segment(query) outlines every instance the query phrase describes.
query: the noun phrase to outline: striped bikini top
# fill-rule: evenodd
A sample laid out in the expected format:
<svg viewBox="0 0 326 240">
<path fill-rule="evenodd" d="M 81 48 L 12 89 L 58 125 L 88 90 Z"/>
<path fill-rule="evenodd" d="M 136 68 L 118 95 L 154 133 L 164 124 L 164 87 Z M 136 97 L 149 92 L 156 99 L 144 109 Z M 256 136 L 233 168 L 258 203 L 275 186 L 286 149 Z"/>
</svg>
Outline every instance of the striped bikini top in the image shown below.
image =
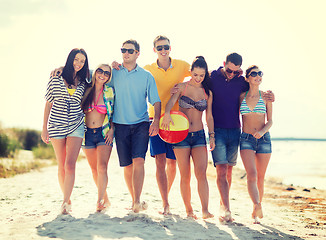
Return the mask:
<svg viewBox="0 0 326 240">
<path fill-rule="evenodd" d="M 266 106 L 261 96 L 261 91 L 259 91 L 260 96 L 258 101 L 257 104 L 253 110 L 252 109 L 251 111 L 246 102 L 246 98 L 248 91 L 247 91 L 243 100 L 240 106 L 240 111 L 241 115 L 247 114 L 250 113 L 266 113 Z"/>
<path fill-rule="evenodd" d="M 205 98 L 205 99 L 200 100 L 196 102 L 192 99 L 184 95 L 181 96 L 179 100 L 179 106 L 183 108 L 189 109 L 190 108 L 194 108 L 198 110 L 198 111 L 202 111 L 206 110 L 207 106 L 207 96 L 204 89 L 202 90 L 204 90 Z M 189 83 L 190 82 L 188 82 L 183 93 L 184 94 L 186 90 Z"/>
</svg>

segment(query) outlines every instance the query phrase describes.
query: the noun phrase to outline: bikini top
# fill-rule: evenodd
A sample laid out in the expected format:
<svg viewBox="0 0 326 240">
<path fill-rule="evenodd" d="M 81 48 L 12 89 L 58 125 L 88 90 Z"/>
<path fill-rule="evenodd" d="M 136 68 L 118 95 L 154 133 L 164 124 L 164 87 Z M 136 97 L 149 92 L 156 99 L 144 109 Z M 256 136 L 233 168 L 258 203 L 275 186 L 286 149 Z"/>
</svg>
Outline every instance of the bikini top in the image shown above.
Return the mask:
<svg viewBox="0 0 326 240">
<path fill-rule="evenodd" d="M 258 101 L 254 109 L 252 110 L 251 111 L 246 102 L 246 98 L 248 91 L 247 91 L 243 100 L 240 106 L 240 111 L 241 115 L 247 114 L 252 112 L 255 113 L 266 113 L 266 106 L 261 96 L 261 92 L 259 92 L 260 96 Z"/>
<path fill-rule="evenodd" d="M 185 92 L 189 83 L 190 82 L 188 82 L 182 95 L 179 100 L 179 105 L 180 107 L 188 109 L 193 108 L 197 109 L 198 111 L 202 111 L 206 110 L 207 106 L 207 96 L 204 89 L 205 99 L 200 100 L 196 102 L 192 99 L 184 95 Z"/>
<path fill-rule="evenodd" d="M 68 94 L 72 96 L 72 95 L 75 93 L 76 89 L 71 89 L 67 88 Z"/>
<path fill-rule="evenodd" d="M 103 91 L 103 86 L 99 94 L 95 104 L 91 104 L 88 109 L 88 112 L 90 112 L 94 110 L 94 109 L 98 110 L 96 111 L 102 114 L 106 114 L 107 113 L 107 109 L 105 104 L 101 104 L 99 105 L 97 104 L 99 100 L 99 98 L 101 94 Z"/>
</svg>

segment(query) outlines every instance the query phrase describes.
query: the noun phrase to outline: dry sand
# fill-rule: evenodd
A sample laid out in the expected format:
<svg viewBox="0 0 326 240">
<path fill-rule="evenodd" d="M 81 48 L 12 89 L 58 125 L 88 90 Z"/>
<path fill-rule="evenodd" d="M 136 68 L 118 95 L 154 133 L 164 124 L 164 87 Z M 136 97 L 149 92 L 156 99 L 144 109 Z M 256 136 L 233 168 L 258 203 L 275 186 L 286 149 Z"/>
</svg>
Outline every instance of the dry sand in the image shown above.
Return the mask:
<svg viewBox="0 0 326 240">
<path fill-rule="evenodd" d="M 65 216 L 59 214 L 62 197 L 57 178 L 57 167 L 54 166 L 6 179 L 0 179 L 1 192 L 0 207 L 0 239 L 77 239 L 180 239 L 322 239 L 326 239 L 326 199 L 326 192 L 309 188 L 310 192 L 298 187 L 291 191 L 285 189 L 289 186 L 281 185 L 278 180 L 268 179 L 265 184 L 265 197 L 263 202 L 264 216 L 260 224 L 253 224 L 251 217 L 252 205 L 246 187 L 246 181 L 242 170 L 235 168 L 231 193 L 231 208 L 235 222 L 228 224 L 221 224 L 218 220 L 219 196 L 215 181 L 215 170 L 211 164 L 208 171 L 210 191 L 210 200 L 209 209 L 216 217 L 206 220 L 201 219 L 201 207 L 196 188 L 196 179 L 192 177 L 192 203 L 198 220 L 187 219 L 179 188 L 179 173 L 169 195 L 172 216 L 164 216 L 158 213 L 162 210 L 162 204 L 155 177 L 155 163 L 152 158 L 147 157 L 145 167 L 146 173 L 142 197 L 149 205 L 147 210 L 138 214 L 130 213 L 131 200 L 123 178 L 123 169 L 118 166 L 118 160 L 115 149 L 109 163 L 109 183 L 108 190 L 111 206 L 105 214 L 95 212 L 97 196 L 97 191 L 92 179 L 91 172 L 86 160 L 82 160 L 77 163 L 75 187 L 72 196 L 72 214 Z"/>
</svg>

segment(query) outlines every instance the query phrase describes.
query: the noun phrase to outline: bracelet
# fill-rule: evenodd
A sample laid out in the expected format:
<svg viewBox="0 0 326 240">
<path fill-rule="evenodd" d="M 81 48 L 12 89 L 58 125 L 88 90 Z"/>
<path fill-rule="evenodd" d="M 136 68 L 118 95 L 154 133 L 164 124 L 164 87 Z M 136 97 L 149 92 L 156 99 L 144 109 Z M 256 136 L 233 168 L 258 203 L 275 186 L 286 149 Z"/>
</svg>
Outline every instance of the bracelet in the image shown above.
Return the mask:
<svg viewBox="0 0 326 240">
<path fill-rule="evenodd" d="M 215 132 L 209 132 L 208 134 L 210 135 L 208 136 L 213 135 L 215 136 Z"/>
</svg>

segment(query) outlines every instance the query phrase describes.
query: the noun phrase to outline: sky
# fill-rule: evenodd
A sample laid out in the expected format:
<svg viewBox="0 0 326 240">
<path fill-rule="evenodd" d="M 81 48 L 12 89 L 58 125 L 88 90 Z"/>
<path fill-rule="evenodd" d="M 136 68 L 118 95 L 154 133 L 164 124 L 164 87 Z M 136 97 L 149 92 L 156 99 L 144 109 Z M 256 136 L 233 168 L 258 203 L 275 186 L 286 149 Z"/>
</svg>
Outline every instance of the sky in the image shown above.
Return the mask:
<svg viewBox="0 0 326 240">
<path fill-rule="evenodd" d="M 276 99 L 273 105 L 273 125 L 270 130 L 272 137 L 291 137 L 326 138 L 326 129 L 324 125 L 326 114 L 324 102 L 326 86 L 325 76 L 326 38 L 325 30 L 326 16 L 326 1 L 322 0 L 232 0 L 228 1 L 210 0 L 195 1 L 191 0 L 157 1 L 136 0 L 114 1 L 94 0 L 90 1 L 72 0 L 0 0 L 0 63 L 1 75 L 0 100 L 1 104 L 0 123 L 1 127 L 17 127 L 41 130 L 43 122 L 44 100 L 45 89 L 52 69 L 64 65 L 71 48 L 84 48 L 87 52 L 91 70 L 101 63 L 110 63 L 114 60 L 121 61 L 120 47 L 126 39 L 136 39 L 140 44 L 140 56 L 137 63 L 141 66 L 154 62 L 156 58 L 153 48 L 153 40 L 158 35 L 165 35 L 171 39 L 171 57 L 184 60 L 191 63 L 196 56 L 201 55 L 205 58 L 211 71 L 222 65 L 227 54 L 234 52 L 241 54 L 243 58 L 243 70 L 253 64 L 258 65 L 264 74 L 260 90 L 273 90 Z"/>
</svg>

